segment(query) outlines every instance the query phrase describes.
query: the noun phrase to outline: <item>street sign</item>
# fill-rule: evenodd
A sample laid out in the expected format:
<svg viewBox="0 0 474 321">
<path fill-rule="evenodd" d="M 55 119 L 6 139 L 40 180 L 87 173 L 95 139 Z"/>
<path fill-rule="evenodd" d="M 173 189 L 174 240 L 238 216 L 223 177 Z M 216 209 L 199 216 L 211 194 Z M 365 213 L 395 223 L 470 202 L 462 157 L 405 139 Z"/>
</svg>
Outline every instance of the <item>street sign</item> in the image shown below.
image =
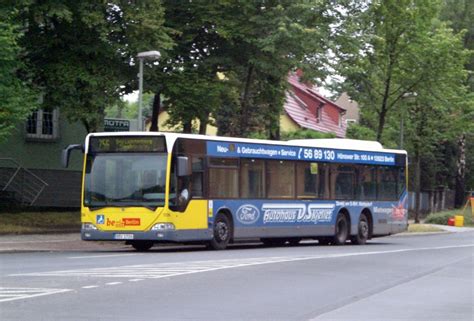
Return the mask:
<svg viewBox="0 0 474 321">
<path fill-rule="evenodd" d="M 104 119 L 104 132 L 109 132 L 130 131 L 130 120 L 124 119 L 117 119 L 108 118 Z"/>
</svg>

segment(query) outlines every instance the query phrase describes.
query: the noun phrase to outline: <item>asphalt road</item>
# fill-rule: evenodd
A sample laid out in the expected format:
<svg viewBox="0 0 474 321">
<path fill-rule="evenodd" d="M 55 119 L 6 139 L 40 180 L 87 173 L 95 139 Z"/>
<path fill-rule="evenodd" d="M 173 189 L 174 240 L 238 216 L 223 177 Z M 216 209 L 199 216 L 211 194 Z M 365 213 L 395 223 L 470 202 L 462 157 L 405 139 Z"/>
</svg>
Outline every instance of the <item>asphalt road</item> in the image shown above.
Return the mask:
<svg viewBox="0 0 474 321">
<path fill-rule="evenodd" d="M 473 320 L 474 288 L 473 282 L 474 232 L 414 236 L 398 236 L 376 239 L 364 246 L 320 246 L 315 242 L 293 247 L 266 248 L 259 244 L 234 245 L 227 251 L 207 251 L 199 247 L 157 247 L 146 253 L 134 252 L 123 246 L 105 244 L 82 250 L 79 245 L 64 248 L 51 252 L 30 251 L 0 254 L 0 320 L 422 320 Z M 31 241 L 38 246 L 42 241 Z"/>
</svg>

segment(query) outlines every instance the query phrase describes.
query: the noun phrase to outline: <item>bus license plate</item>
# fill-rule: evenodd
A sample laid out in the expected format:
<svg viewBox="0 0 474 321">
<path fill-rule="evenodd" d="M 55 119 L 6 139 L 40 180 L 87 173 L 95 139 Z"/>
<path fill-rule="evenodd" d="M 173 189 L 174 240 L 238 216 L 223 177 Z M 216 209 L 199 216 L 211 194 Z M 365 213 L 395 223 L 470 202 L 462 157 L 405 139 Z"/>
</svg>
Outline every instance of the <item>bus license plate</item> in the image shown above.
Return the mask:
<svg viewBox="0 0 474 321">
<path fill-rule="evenodd" d="M 132 234 L 115 234 L 114 237 L 114 239 L 125 240 L 129 240 L 134 239 L 134 235 Z"/>
</svg>

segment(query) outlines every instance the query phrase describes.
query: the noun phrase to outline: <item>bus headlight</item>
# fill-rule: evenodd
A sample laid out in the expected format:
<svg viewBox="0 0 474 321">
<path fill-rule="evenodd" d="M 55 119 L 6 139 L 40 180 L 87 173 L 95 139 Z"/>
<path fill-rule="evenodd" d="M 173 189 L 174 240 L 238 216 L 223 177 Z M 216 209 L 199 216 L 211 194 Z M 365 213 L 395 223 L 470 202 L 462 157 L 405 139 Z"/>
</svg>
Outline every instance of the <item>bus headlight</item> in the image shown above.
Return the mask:
<svg viewBox="0 0 474 321">
<path fill-rule="evenodd" d="M 85 230 L 97 230 L 97 228 L 94 224 L 90 223 L 82 223 L 82 229 Z"/>
<path fill-rule="evenodd" d="M 170 223 L 157 223 L 151 229 L 151 230 L 156 231 L 175 230 L 175 228 L 174 224 Z"/>
</svg>

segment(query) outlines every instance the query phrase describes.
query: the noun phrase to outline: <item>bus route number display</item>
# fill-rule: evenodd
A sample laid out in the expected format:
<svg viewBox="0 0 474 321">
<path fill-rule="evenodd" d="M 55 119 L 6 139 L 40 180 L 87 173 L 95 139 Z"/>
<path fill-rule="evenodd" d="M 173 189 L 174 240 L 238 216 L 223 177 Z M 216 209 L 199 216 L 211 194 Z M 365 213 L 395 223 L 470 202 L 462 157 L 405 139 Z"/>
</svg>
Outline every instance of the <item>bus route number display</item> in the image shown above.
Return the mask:
<svg viewBox="0 0 474 321">
<path fill-rule="evenodd" d="M 165 152 L 165 141 L 164 137 L 160 137 L 126 136 L 115 136 L 111 137 L 90 137 L 90 151 L 93 152 Z"/>
</svg>

